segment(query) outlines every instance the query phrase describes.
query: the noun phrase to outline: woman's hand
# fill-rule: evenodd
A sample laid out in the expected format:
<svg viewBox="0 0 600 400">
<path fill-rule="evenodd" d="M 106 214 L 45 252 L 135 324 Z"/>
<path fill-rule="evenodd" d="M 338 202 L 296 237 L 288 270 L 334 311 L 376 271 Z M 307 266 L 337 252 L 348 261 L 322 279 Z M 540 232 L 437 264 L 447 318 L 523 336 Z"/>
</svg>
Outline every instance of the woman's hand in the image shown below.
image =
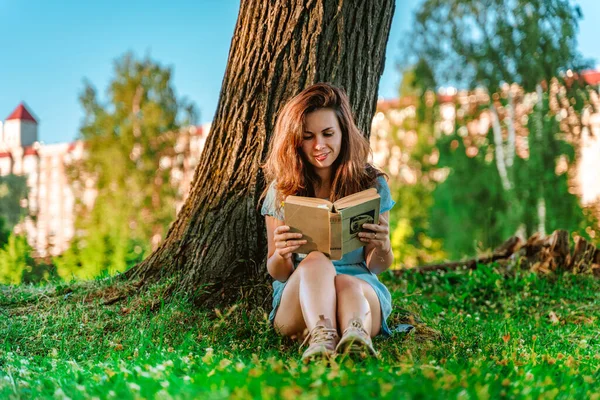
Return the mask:
<svg viewBox="0 0 600 400">
<path fill-rule="evenodd" d="M 379 224 L 363 224 L 362 228 L 371 232 L 359 232 L 359 236 L 360 240 L 366 243 L 365 252 L 365 258 L 367 263 L 367 267 L 372 273 L 379 274 L 391 266 L 393 262 L 394 258 L 389 237 L 389 211 L 379 215 Z"/>
<path fill-rule="evenodd" d="M 379 220 L 379 224 L 363 224 L 362 227 L 370 232 L 359 232 L 358 235 L 361 241 L 372 245 L 378 253 L 386 254 L 390 251 L 391 247 L 389 236 L 389 224 L 387 219 L 384 215 L 380 215 Z"/>
<path fill-rule="evenodd" d="M 304 236 L 300 233 L 289 233 L 290 227 L 286 225 L 282 225 L 275 228 L 274 233 L 273 239 L 275 246 L 275 254 L 277 254 L 284 259 L 287 259 L 291 258 L 293 251 L 297 249 L 302 245 L 306 244 L 308 240 L 299 240 Z"/>
</svg>

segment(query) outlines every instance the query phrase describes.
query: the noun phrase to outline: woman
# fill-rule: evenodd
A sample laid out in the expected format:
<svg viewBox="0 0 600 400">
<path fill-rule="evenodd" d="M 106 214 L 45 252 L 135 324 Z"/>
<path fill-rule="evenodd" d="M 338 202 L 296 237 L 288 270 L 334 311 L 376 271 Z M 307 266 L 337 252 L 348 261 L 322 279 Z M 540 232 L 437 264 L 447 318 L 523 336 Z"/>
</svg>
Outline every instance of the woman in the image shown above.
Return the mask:
<svg viewBox="0 0 600 400">
<path fill-rule="evenodd" d="M 386 287 L 375 276 L 389 267 L 393 261 L 388 228 L 389 211 L 394 205 L 383 173 L 368 164 L 369 144 L 354 123 L 348 98 L 342 90 L 325 83 L 319 83 L 307 88 L 288 102 L 280 112 L 264 168 L 267 185 L 261 213 L 265 216 L 268 241 L 267 271 L 275 279 L 273 305 L 270 319 L 279 333 L 288 336 L 300 335 L 308 329 L 309 346 L 302 356 L 304 361 L 314 357 L 329 357 L 337 353 L 350 352 L 377 356 L 370 338 L 380 334 L 390 335 L 386 320 L 391 312 L 391 296 Z M 290 228 L 284 224 L 281 204 L 287 195 L 307 196 L 335 200 L 370 187 L 376 187 L 381 197 L 379 224 L 364 224 L 359 238 L 367 245 L 347 254 L 339 261 L 333 261 L 318 251 L 303 256 L 293 252 L 307 241 L 302 239 L 302 234 L 289 232 Z"/>
</svg>

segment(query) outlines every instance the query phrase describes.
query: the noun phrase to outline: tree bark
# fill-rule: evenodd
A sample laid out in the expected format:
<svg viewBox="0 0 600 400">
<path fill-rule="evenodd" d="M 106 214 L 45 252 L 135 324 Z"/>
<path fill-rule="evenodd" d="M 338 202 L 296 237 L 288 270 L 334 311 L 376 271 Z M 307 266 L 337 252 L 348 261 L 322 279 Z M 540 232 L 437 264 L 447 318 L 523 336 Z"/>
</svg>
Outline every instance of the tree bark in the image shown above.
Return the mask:
<svg viewBox="0 0 600 400">
<path fill-rule="evenodd" d="M 514 160 L 516 153 L 516 143 L 515 120 L 515 110 L 514 97 L 513 90 L 511 85 L 508 90 L 507 125 L 508 137 L 506 161 L 506 165 L 508 168 L 512 168 Z"/>
<path fill-rule="evenodd" d="M 508 191 L 512 189 L 512 185 L 509 179 L 505 161 L 504 147 L 501 127 L 498 113 L 492 99 L 491 102 L 490 109 L 492 117 L 492 125 L 494 140 L 496 165 L 499 172 L 504 191 Z"/>
<path fill-rule="evenodd" d="M 537 115 L 535 131 L 535 135 L 537 142 L 543 146 L 542 141 L 544 126 L 544 93 L 542 89 L 542 85 L 538 83 L 535 87 L 537 95 L 537 103 L 534 111 Z M 540 180 L 540 185 L 537 193 L 538 197 L 537 207 L 538 213 L 538 232 L 540 232 L 542 236 L 546 236 L 546 202 L 544 186 L 544 180 Z M 540 151 L 539 147 L 536 151 Z"/>
<path fill-rule="evenodd" d="M 148 258 L 127 272 L 126 277 L 150 282 L 165 277 L 174 277 L 174 287 L 197 299 L 225 301 L 233 300 L 242 286 L 251 286 L 266 279 L 266 238 L 263 218 L 259 213 L 257 205 L 264 186 L 260 165 L 266 153 L 278 110 L 292 97 L 310 84 L 325 81 L 344 88 L 349 96 L 358 127 L 368 136 L 376 104 L 379 79 L 383 71 L 386 45 L 394 9 L 394 0 L 313 1 L 259 0 L 242 0 L 215 117 L 192 184 L 190 194 L 162 243 Z"/>
</svg>

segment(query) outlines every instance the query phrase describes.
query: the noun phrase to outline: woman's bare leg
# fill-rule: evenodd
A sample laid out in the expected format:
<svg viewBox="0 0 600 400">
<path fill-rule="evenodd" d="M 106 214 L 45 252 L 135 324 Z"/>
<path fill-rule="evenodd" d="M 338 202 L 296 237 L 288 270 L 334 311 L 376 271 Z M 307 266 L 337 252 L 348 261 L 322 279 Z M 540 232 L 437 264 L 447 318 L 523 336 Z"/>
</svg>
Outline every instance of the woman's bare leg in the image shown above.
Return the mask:
<svg viewBox="0 0 600 400">
<path fill-rule="evenodd" d="M 336 310 L 335 269 L 331 261 L 324 254 L 317 252 L 311 252 L 299 265 L 290 277 L 284 289 L 281 301 L 274 320 L 275 327 L 282 334 L 288 336 L 301 335 L 307 327 L 309 331 L 316 325 L 320 315 L 330 319 L 335 329 L 336 325 Z"/>
<path fill-rule="evenodd" d="M 342 333 L 351 319 L 357 317 L 361 319 L 366 330 L 372 338 L 379 333 L 381 326 L 381 310 L 379 300 L 373 288 L 366 282 L 358 278 L 348 275 L 343 274 L 335 276 L 335 288 L 337 295 L 337 320 Z"/>
</svg>

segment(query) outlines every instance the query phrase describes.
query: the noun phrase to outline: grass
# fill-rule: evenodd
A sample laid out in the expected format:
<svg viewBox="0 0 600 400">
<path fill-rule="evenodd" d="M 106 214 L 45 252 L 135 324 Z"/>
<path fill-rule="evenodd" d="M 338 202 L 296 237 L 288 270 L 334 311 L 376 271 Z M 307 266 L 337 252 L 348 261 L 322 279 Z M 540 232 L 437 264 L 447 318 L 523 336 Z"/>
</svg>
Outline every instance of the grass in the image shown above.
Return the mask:
<svg viewBox="0 0 600 400">
<path fill-rule="evenodd" d="M 569 275 L 538 276 L 520 271 L 509 273 L 481 265 L 477 270 L 421 275 L 409 273 L 400 278 L 382 277 L 392 292 L 395 309 L 390 326 L 418 315 L 417 333 L 374 342 L 381 355 L 379 360 L 355 361 L 339 357 L 330 365 L 300 363 L 299 343 L 275 336 L 263 309 L 248 309 L 242 304 L 220 311 L 197 310 L 182 298 L 165 303 L 160 300 L 165 286 L 157 285 L 142 294 L 109 306 L 103 305 L 104 299 L 114 296 L 114 283 L 109 280 L 64 285 L 0 287 L 0 398 L 52 397 L 57 398 L 200 398 L 204 399 L 257 398 L 311 399 L 326 396 L 341 398 L 496 398 L 501 396 L 542 399 L 600 398 L 600 281 L 593 278 Z"/>
</svg>

